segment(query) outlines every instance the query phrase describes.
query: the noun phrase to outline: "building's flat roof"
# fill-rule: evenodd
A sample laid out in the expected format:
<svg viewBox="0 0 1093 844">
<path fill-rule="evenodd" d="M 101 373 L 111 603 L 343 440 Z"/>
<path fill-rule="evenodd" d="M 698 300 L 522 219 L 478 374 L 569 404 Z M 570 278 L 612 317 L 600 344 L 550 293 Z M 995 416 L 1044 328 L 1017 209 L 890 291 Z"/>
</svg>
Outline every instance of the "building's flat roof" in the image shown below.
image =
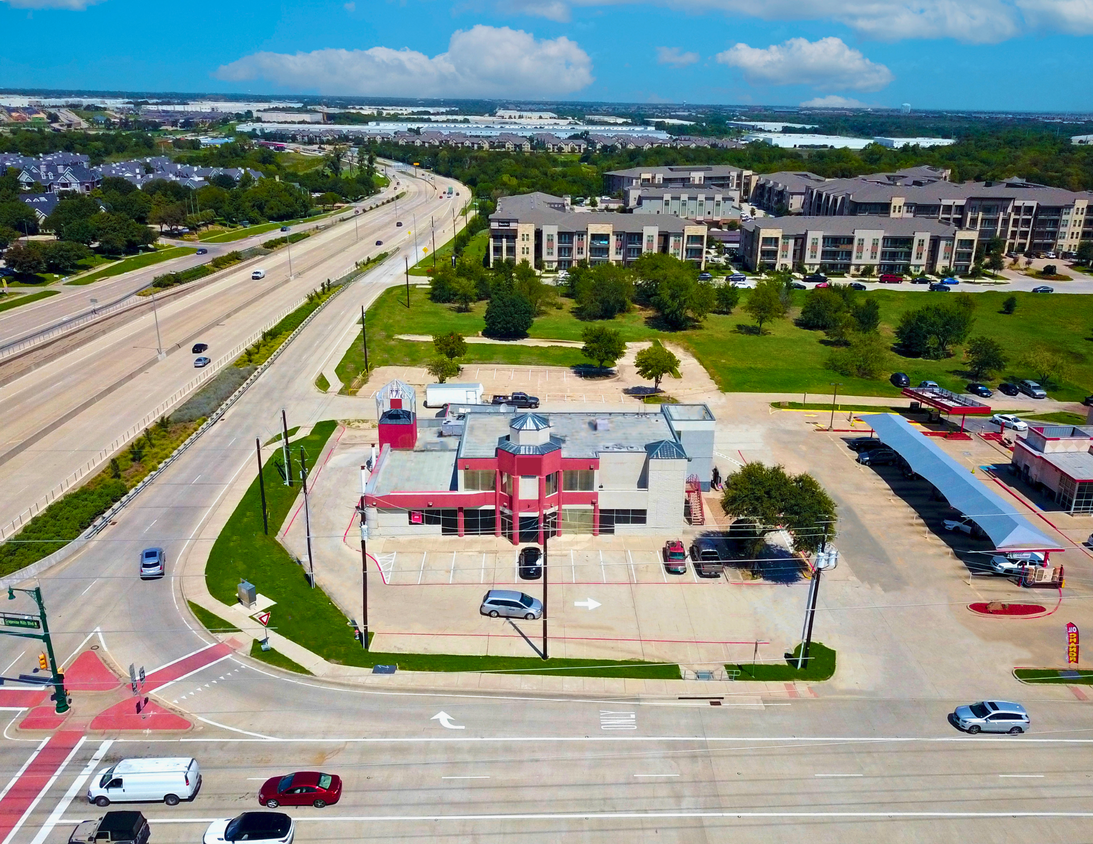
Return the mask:
<svg viewBox="0 0 1093 844">
<path fill-rule="evenodd" d="M 609 413 L 565 412 L 544 414 L 551 424 L 551 435 L 562 440 L 562 457 L 567 458 L 594 458 L 602 452 L 644 452 L 648 443 L 675 438 L 663 413 Z M 499 442 L 509 435 L 511 414 L 500 415 L 469 413 L 465 417 L 459 457 L 464 458 L 491 458 L 495 456 Z M 596 430 L 597 419 L 607 420 L 606 430 Z"/>
<path fill-rule="evenodd" d="M 383 495 L 406 490 L 423 491 L 448 491 L 454 489 L 455 465 L 457 452 L 453 449 L 447 450 L 408 450 L 388 449 L 368 483 L 368 492 L 375 495 Z"/>
<path fill-rule="evenodd" d="M 714 421 L 713 415 L 706 404 L 667 404 L 661 406 L 663 413 L 674 421 Z"/>
<path fill-rule="evenodd" d="M 844 235 L 849 235 L 858 230 L 874 231 L 879 230 L 890 236 L 911 236 L 922 231 L 939 236 L 954 236 L 957 230 L 955 226 L 924 217 L 902 218 L 867 215 L 849 216 L 792 216 L 759 218 L 745 222 L 742 227 L 746 230 L 781 230 L 783 234 L 795 236 L 804 234 L 810 231 Z"/>
<path fill-rule="evenodd" d="M 1044 437 L 1050 439 L 1093 439 L 1093 428 L 1068 425 L 1033 425 L 1029 427 L 1037 431 Z"/>
<path fill-rule="evenodd" d="M 611 176 L 635 177 L 639 178 L 643 175 L 656 175 L 681 177 L 691 173 L 702 173 L 706 175 L 727 175 L 742 172 L 743 168 L 732 165 L 673 165 L 671 166 L 662 166 L 636 167 L 613 171 L 608 171 L 606 175 Z"/>
<path fill-rule="evenodd" d="M 1076 481 L 1093 481 L 1093 453 L 1084 450 L 1083 452 L 1052 452 L 1046 453 L 1038 452 L 1034 453 L 1072 479 Z"/>
</svg>

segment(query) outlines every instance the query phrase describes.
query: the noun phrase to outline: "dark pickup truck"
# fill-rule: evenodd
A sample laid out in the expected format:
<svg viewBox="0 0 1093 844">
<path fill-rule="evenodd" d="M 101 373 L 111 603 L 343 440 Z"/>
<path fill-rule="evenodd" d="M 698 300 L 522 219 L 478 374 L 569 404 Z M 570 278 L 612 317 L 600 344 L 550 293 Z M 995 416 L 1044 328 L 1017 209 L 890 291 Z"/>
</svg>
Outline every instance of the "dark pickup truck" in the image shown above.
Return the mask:
<svg viewBox="0 0 1093 844">
<path fill-rule="evenodd" d="M 515 392 L 508 395 L 493 395 L 491 402 L 494 405 L 510 405 L 518 408 L 535 409 L 539 407 L 539 398 L 522 392 Z"/>
<path fill-rule="evenodd" d="M 147 844 L 150 834 L 149 824 L 140 811 L 111 811 L 99 819 L 82 821 L 70 836 L 69 844 Z"/>
</svg>

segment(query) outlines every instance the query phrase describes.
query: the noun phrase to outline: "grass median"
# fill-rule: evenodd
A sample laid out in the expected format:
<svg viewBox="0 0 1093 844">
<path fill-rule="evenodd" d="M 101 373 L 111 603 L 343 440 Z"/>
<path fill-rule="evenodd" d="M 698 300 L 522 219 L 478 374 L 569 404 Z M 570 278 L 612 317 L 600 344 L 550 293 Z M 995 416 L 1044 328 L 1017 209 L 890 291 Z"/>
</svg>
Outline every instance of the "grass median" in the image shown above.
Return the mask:
<svg viewBox="0 0 1093 844">
<path fill-rule="evenodd" d="M 191 611 L 198 620 L 209 632 L 220 633 L 240 632 L 240 628 L 223 619 L 222 618 L 191 601 L 187 601 L 189 607 Z"/>
<path fill-rule="evenodd" d="M 1017 679 L 1029 684 L 1063 685 L 1093 685 L 1093 671 L 1086 670 L 1015 668 L 1013 673 Z"/>
<path fill-rule="evenodd" d="M 8 310 L 56 295 L 61 291 L 54 290 L 46 290 L 28 294 L 21 294 L 0 300 L 0 312 Z"/>
<path fill-rule="evenodd" d="M 129 257 L 85 275 L 80 276 L 67 282 L 68 285 L 80 286 L 90 284 L 105 278 L 117 276 L 125 273 L 157 264 L 166 261 L 195 253 L 197 249 L 189 247 L 172 247 L 164 249 Z"/>
<path fill-rule="evenodd" d="M 752 663 L 726 664 L 724 668 L 738 681 L 799 682 L 818 682 L 828 680 L 836 671 L 836 652 L 818 642 L 811 642 L 808 662 L 800 671 L 796 668 L 801 645 L 797 646 L 792 653 L 785 654 L 783 663 Z"/>
</svg>

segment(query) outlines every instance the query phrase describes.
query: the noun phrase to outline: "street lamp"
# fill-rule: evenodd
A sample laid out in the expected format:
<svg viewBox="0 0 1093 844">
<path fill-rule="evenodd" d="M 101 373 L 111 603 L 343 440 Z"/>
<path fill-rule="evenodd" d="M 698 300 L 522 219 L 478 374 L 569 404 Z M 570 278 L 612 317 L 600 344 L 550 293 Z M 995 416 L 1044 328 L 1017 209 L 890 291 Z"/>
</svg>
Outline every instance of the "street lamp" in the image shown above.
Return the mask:
<svg viewBox="0 0 1093 844">
<path fill-rule="evenodd" d="M 840 382 L 829 382 L 829 385 L 834 387 L 831 412 L 831 416 L 829 424 L 829 430 L 833 430 L 834 417 L 838 388 L 843 384 Z"/>
<path fill-rule="evenodd" d="M 157 342 L 157 358 L 162 361 L 166 356 L 162 344 L 158 319 L 158 313 L 156 307 L 155 293 L 152 291 L 151 295 Z"/>
</svg>

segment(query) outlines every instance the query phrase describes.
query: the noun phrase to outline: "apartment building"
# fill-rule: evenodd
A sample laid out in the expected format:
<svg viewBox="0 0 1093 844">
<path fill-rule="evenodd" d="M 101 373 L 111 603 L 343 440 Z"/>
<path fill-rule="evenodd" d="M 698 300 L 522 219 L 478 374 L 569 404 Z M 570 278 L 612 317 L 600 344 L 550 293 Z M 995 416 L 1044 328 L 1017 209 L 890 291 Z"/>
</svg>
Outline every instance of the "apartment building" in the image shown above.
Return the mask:
<svg viewBox="0 0 1093 844">
<path fill-rule="evenodd" d="M 1003 241 L 1005 251 L 1018 253 L 1075 252 L 1080 241 L 1093 239 L 1093 191 L 1077 192 L 1036 184 L 1017 178 L 1002 181 L 954 183 L 947 180 L 948 172 L 929 167 L 917 167 L 892 173 L 828 180 L 807 186 L 802 213 L 809 216 L 876 216 L 932 219 L 952 225 L 961 230 L 974 230 L 981 241 L 997 237 Z"/>
<path fill-rule="evenodd" d="M 742 211 L 740 204 L 730 195 L 726 195 L 719 191 L 679 191 L 630 188 L 624 192 L 623 206 L 628 212 L 636 214 L 662 214 L 713 223 L 740 219 Z"/>
<path fill-rule="evenodd" d="M 566 199 L 543 193 L 499 198 L 496 212 L 490 215 L 490 243 L 488 255 L 491 267 L 501 261 L 526 262 L 536 267 L 549 270 L 566 269 L 580 262 L 630 264 L 645 253 L 665 253 L 682 260 L 693 261 L 704 269 L 707 226 L 669 215 L 629 214 L 571 210 Z"/>
<path fill-rule="evenodd" d="M 774 215 L 799 214 L 803 211 L 808 188 L 825 182 L 825 178 L 806 171 L 804 172 L 778 172 L 756 176 L 749 199 L 750 204 Z"/>
<path fill-rule="evenodd" d="M 753 172 L 729 165 L 678 165 L 680 166 L 639 167 L 607 172 L 604 177 L 604 192 L 609 195 L 623 194 L 632 189 L 649 189 L 676 193 L 703 190 L 710 194 L 717 192 L 737 203 L 748 197 Z"/>
<path fill-rule="evenodd" d="M 958 273 L 967 272 L 973 263 L 978 236 L 974 230 L 961 230 L 949 224 L 927 219 L 880 217 L 818 217 L 792 216 L 751 220 L 742 226 L 740 252 L 747 267 L 754 271 L 761 265 L 777 269 L 791 269 L 801 264 L 808 270 L 859 274 L 868 267 L 873 274 L 888 273 L 907 274 L 933 273 L 949 268 Z"/>
<path fill-rule="evenodd" d="M 394 380 L 377 393 L 378 453 L 372 465 L 361 468 L 363 492 L 358 506 L 373 535 L 503 535 L 515 544 L 566 534 L 653 534 L 677 531 L 683 527 L 688 481 L 708 484 L 713 465 L 715 418 L 705 404 L 660 405 L 659 412 L 517 412 L 512 408 L 470 406 L 462 408 L 455 426 L 450 419 L 418 418 L 413 388 Z"/>
</svg>

